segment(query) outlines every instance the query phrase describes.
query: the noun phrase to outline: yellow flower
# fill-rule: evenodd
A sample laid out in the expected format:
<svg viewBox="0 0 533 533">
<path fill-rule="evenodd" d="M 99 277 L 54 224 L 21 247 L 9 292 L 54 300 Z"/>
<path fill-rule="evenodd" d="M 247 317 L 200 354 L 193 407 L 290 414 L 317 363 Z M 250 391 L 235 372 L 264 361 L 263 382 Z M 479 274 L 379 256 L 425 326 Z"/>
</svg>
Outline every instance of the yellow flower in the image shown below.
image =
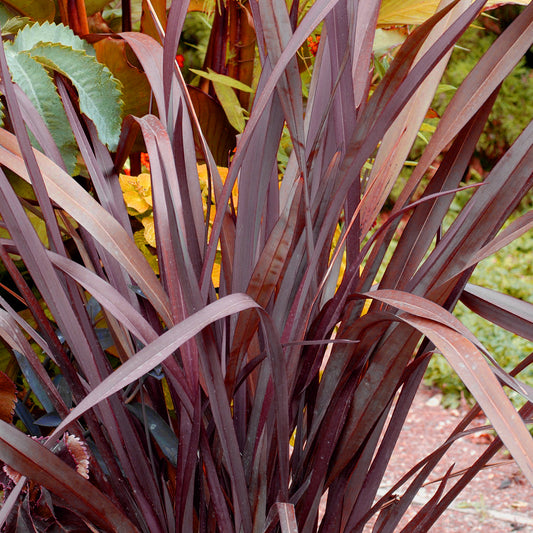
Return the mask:
<svg viewBox="0 0 533 533">
<path fill-rule="evenodd" d="M 149 173 L 143 173 L 137 176 L 131 176 L 124 174 L 120 174 L 119 179 L 122 192 L 129 214 L 136 217 L 142 224 L 144 229 L 135 233 L 135 239 L 137 244 L 151 263 L 157 273 L 157 257 L 152 255 L 145 245 L 156 248 L 154 217 L 152 212 L 153 206 L 151 190 L 151 178 Z M 204 206 L 204 216 L 207 210 L 208 184 L 208 174 L 206 164 L 197 165 Z M 219 287 L 220 273 L 220 253 L 218 249 L 212 276 L 215 287 Z M 217 167 L 222 180 L 225 181 L 229 170 L 224 167 Z M 211 207 L 210 226 L 214 219 L 215 205 Z M 236 205 L 237 195 L 235 191 L 233 200 Z M 214 194 L 211 199 L 214 205 Z"/>
<path fill-rule="evenodd" d="M 155 232 L 154 219 L 153 215 L 148 215 L 150 216 L 142 217 L 141 221 L 144 227 L 144 236 L 147 243 L 151 246 L 155 248 L 156 246 Z"/>
<path fill-rule="evenodd" d="M 152 208 L 153 204 L 152 202 L 150 174 L 143 173 L 138 176 L 130 176 L 120 173 L 119 180 L 123 195 L 127 208 L 133 210 L 133 215 L 144 213 Z"/>
<path fill-rule="evenodd" d="M 207 198 L 208 186 L 208 179 L 207 164 L 198 164 L 197 167 L 202 194 Z M 224 182 L 227 176 L 228 172 L 228 168 L 222 167 L 217 166 L 217 168 L 223 182 Z"/>
</svg>

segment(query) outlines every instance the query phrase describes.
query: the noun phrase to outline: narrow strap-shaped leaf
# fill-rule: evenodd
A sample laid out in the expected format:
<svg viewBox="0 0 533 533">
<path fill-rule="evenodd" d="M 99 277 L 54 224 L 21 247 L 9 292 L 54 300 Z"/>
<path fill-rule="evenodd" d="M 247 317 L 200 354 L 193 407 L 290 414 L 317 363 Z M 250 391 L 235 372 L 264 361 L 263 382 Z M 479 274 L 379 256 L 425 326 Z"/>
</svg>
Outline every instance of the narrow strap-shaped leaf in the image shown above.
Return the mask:
<svg viewBox="0 0 533 533">
<path fill-rule="evenodd" d="M 465 288 L 460 298 L 463 303 L 478 315 L 503 328 L 533 342 L 533 304 L 527 302 L 499 292 L 494 290 L 468 283 Z"/>
<path fill-rule="evenodd" d="M 392 290 L 380 289 L 381 290 L 372 291 L 365 294 L 366 298 L 373 298 L 393 306 L 409 313 L 423 318 L 427 318 L 446 325 L 465 337 L 480 351 L 486 356 L 493 365 L 493 371 L 503 382 L 518 392 L 531 401 L 533 400 L 533 388 L 520 382 L 505 372 L 494 359 L 474 335 L 453 315 L 448 311 L 437 304 L 429 300 L 416 295 L 405 292 Z M 526 322 L 528 318 L 526 315 Z"/>
<path fill-rule="evenodd" d="M 39 152 L 34 152 L 44 177 L 50 197 L 90 232 L 94 238 L 115 257 L 119 257 L 122 264 L 167 323 L 173 323 L 169 313 L 168 299 L 163 290 L 153 271 L 140 251 L 129 237 L 123 227 L 104 209 L 89 194 L 58 166 Z M 15 136 L 5 130 L 0 130 L 0 161 L 18 175 L 29 182 L 27 171 L 16 140 Z"/>
<path fill-rule="evenodd" d="M 167 106 L 163 109 L 167 109 L 170 101 L 171 85 L 174 73 L 174 62 L 180 38 L 188 7 L 187 2 L 172 2 L 170 8 L 168 15 L 166 32 L 164 40 L 163 61 L 163 77 L 164 99 Z"/>
<path fill-rule="evenodd" d="M 298 231 L 298 218 L 301 222 L 300 212 L 302 193 L 302 182 L 293 189 L 293 200 L 289 202 L 270 235 L 254 271 L 247 290 L 247 294 L 263 307 L 267 306 L 272 296 L 277 290 L 287 264 L 294 238 Z M 258 318 L 250 313 L 242 313 L 239 317 L 235 330 L 233 341 L 234 346 L 227 364 L 226 382 L 232 389 L 235 385 L 235 379 L 239 371 L 243 356 L 257 328 Z"/>
<path fill-rule="evenodd" d="M 63 416 L 67 415 L 69 411 L 57 389 L 52 382 L 36 354 L 31 348 L 27 340 L 20 330 L 11 316 L 5 310 L 0 310 L 0 335 L 5 342 L 22 355 L 32 372 L 34 377 L 41 389 L 42 393 L 46 395 L 46 399 L 48 403 L 52 402 L 53 407 Z M 33 380 L 29 379 L 30 385 Z M 47 405 L 45 400 L 42 404 Z"/>
<path fill-rule="evenodd" d="M 26 476 L 33 481 L 45 487 L 68 503 L 68 505 L 83 515 L 100 527 L 107 531 L 128 533 L 138 531 L 137 527 L 102 493 L 93 485 L 46 448 L 7 423 L 0 420 L 0 459 L 17 471 Z"/>
<path fill-rule="evenodd" d="M 514 220 L 492 240 L 480 249 L 471 261 L 465 265 L 464 270 L 466 270 L 492 255 L 518 238 L 533 228 L 533 211 L 528 211 L 528 212 Z"/>
<path fill-rule="evenodd" d="M 389 193 L 405 162 L 442 76 L 451 52 L 448 53 L 422 83 L 385 135 L 380 145 L 369 179 L 369 185 L 379 176 L 380 187 L 372 195 L 378 196 L 380 200 L 369 197 L 361 212 L 362 222 L 361 234 L 366 235 L 377 215 L 381 206 Z M 463 11 L 469 0 L 461 2 L 442 20 L 431 30 L 419 54 L 420 57 L 439 37 L 459 10 Z"/>
<path fill-rule="evenodd" d="M 208 485 L 211 492 L 210 496 L 213 502 L 214 512 L 217 518 L 217 524 L 221 531 L 230 533 L 234 531 L 227 504 L 226 498 L 220 486 L 219 472 L 217 470 L 213 460 L 211 447 L 203 430 L 200 439 L 200 448 L 204 465 Z"/>
<path fill-rule="evenodd" d="M 526 192 L 531 188 L 533 181 L 531 170 L 533 163 L 533 146 L 531 141 L 533 132 L 533 122 L 531 122 L 520 135 L 511 147 L 485 179 L 483 186 L 479 188 L 470 200 L 466 209 L 461 212 L 427 259 L 406 286 L 408 290 L 421 294 L 431 295 L 431 299 L 438 301 L 441 290 L 446 290 L 446 282 L 465 270 L 464 267 L 473 259 L 480 248 L 493 238 Z M 533 20 L 531 33 L 533 39 Z"/>
<path fill-rule="evenodd" d="M 449 142 L 466 124 L 511 71 L 531 45 L 533 38 L 533 4 L 530 4 L 503 33 L 485 54 L 465 79 L 454 95 L 440 121 L 435 132 L 413 172 L 412 184 L 402 192 L 398 200 L 399 205 L 405 203 L 430 164 Z"/>
<path fill-rule="evenodd" d="M 287 503 L 276 503 L 277 511 L 279 515 L 279 519 L 282 533 L 298 533 L 298 529 L 295 512 L 294 505 Z"/>
<path fill-rule="evenodd" d="M 403 289 L 408 280 L 413 276 L 422 261 L 439 229 L 453 199 L 450 194 L 433 200 L 419 206 L 411 216 L 399 240 L 395 250 L 380 283 L 380 287 Z M 449 190 L 459 184 L 467 167 L 485 123 L 488 117 L 497 94 L 495 92 L 490 99 L 461 131 L 455 139 L 450 150 L 446 152 L 440 165 L 422 196 L 427 198 L 437 191 Z M 375 258 L 379 250 L 378 246 L 387 246 L 393 231 L 398 222 L 390 225 L 383 245 L 380 238 L 371 257 Z M 419 231 L 422 226 L 425 231 Z M 401 213 L 401 209 L 395 212 Z"/>
<path fill-rule="evenodd" d="M 500 437 L 528 480 L 533 484 L 533 440 L 520 416 L 510 402 L 481 353 L 472 343 L 463 336 L 445 325 L 425 318 L 403 315 L 402 319 L 419 330 L 430 339 L 446 358 L 473 395 L 491 422 Z"/>
<path fill-rule="evenodd" d="M 139 339 L 145 344 L 151 342 L 158 336 L 152 327 L 146 320 L 118 291 L 99 276 L 77 263 L 64 257 L 49 251 L 48 254 L 53 264 L 78 282 L 89 292 L 93 295 L 95 299 L 134 334 Z"/>
<path fill-rule="evenodd" d="M 301 80 L 296 57 L 293 57 L 288 63 L 283 77 L 277 89 L 291 135 L 293 146 L 300 164 L 301 171 L 306 173 L 304 146 L 303 106 Z M 259 8 L 261 16 L 262 26 L 269 59 L 272 65 L 277 62 L 292 36 L 292 28 L 286 3 L 282 0 L 275 0 L 271 2 L 259 2 Z"/>
<path fill-rule="evenodd" d="M 170 329 L 144 348 L 123 364 L 89 393 L 71 412 L 56 429 L 53 436 L 60 434 L 68 425 L 95 405 L 141 377 L 163 361 L 180 347 L 207 326 L 219 319 L 250 308 L 261 308 L 245 294 L 234 294 L 222 298 L 203 308 Z M 221 438 L 227 460 L 234 477 L 236 497 L 245 498 L 239 505 L 244 528 L 250 527 L 252 522 L 251 513 L 247 499 L 246 487 L 240 454 L 234 455 L 231 450 L 238 450 L 235 434 L 230 427 L 223 424 L 224 417 L 230 417 L 229 408 L 220 370 L 216 368 L 217 361 L 209 361 L 203 356 L 202 361 L 208 382 L 209 392 L 218 397 L 222 403 L 216 404 L 217 398 L 213 398 L 213 407 L 216 423 L 221 434 Z M 285 421 L 286 430 L 288 434 L 288 425 Z M 288 455 L 285 462 L 288 466 Z M 288 471 L 283 473 L 288 477 Z"/>
<path fill-rule="evenodd" d="M 65 430 L 68 425 L 98 403 L 107 398 L 150 371 L 162 362 L 185 342 L 200 332 L 203 328 L 219 319 L 249 308 L 260 308 L 257 304 L 247 296 L 242 294 L 235 294 L 223 298 L 205 307 L 174 326 L 140 351 L 122 365 L 96 387 L 73 409 L 69 415 L 55 431 L 54 436 Z"/>
</svg>

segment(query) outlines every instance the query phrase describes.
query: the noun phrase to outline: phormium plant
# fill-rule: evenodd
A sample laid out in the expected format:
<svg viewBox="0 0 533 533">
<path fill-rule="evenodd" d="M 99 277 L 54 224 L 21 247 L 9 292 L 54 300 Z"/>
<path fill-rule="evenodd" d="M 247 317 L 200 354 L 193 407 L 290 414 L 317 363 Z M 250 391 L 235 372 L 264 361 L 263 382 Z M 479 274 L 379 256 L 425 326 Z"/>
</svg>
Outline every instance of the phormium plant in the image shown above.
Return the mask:
<svg viewBox="0 0 533 533">
<path fill-rule="evenodd" d="M 92 34 L 81 2 L 60 1 L 58 19 L 92 42 L 115 42 L 144 82 L 130 88 L 150 87 L 146 114 L 125 116 L 116 145 L 104 138 L 82 104 L 81 86 L 56 62 L 42 60 L 54 82 L 79 151 L 76 181 L 43 117 L 10 75 L 9 45 L 0 48 L 0 72 L 6 119 L 0 134 L 1 261 L 19 304 L 0 296 L 0 334 L 9 351 L 0 378 L 0 483 L 4 498 L 0 519 L 4 531 L 76 530 L 171 532 L 359 531 L 376 519 L 374 531 L 393 532 L 429 474 L 482 408 L 499 436 L 467 471 L 443 478 L 429 501 L 402 530 L 426 532 L 470 479 L 505 445 L 529 481 L 533 483 L 533 442 L 526 425 L 532 416 L 533 391 L 514 377 L 533 360 L 529 356 L 509 375 L 451 313 L 459 299 L 482 316 L 523 337 L 532 340 L 533 306 L 467 282 L 476 264 L 533 227 L 531 211 L 499 231 L 533 183 L 533 126 L 531 122 L 490 172 L 446 231 L 440 227 L 455 194 L 465 187 L 463 176 L 503 80 L 533 43 L 533 5 L 527 6 L 480 60 L 455 93 L 422 155 L 384 223 L 378 218 L 423 121 L 455 42 L 484 8 L 485 0 L 444 2 L 438 11 L 409 33 L 377 83 L 372 73 L 374 32 L 395 4 L 352 0 L 276 1 L 220 2 L 216 37 L 229 51 L 239 32 L 220 15 L 236 12 L 254 31 L 260 69 L 251 98 L 235 93 L 250 115 L 233 151 L 226 151 L 227 175 L 223 181 L 217 167 L 231 131 L 222 127 L 203 133 L 192 101 L 201 102 L 185 84 L 175 57 L 189 2 L 174 1 L 167 13 L 164 2 L 146 3 L 143 31 L 131 31 L 132 2 L 122 1 L 123 32 L 111 34 L 96 2 L 87 2 L 107 31 Z M 375 496 L 426 366 L 435 351 L 445 356 L 478 402 L 443 445 L 409 472 L 383 497 Z M 129 216 L 118 178 L 140 146 L 150 157 L 150 178 L 131 182 L 149 202 L 156 240 L 140 251 L 132 235 L 139 230 L 139 219 Z M 302 47 L 318 25 L 323 24 L 308 88 L 302 88 Z M 240 71 L 223 70 L 230 59 L 208 57 L 205 70 L 243 82 Z M 278 171 L 278 152 L 284 129 L 290 137 L 291 152 L 282 175 Z M 523 395 L 527 403 L 518 413 L 505 395 L 504 385 Z M 208 165 L 208 192 L 199 185 L 198 162 Z M 375 277 L 392 242 L 396 246 L 380 280 Z M 429 180 L 422 180 L 441 152 L 438 167 Z M 45 221 L 46 237 L 37 233 L 34 219 Z M 147 251 L 157 258 L 158 276 L 146 258 Z"/>
</svg>

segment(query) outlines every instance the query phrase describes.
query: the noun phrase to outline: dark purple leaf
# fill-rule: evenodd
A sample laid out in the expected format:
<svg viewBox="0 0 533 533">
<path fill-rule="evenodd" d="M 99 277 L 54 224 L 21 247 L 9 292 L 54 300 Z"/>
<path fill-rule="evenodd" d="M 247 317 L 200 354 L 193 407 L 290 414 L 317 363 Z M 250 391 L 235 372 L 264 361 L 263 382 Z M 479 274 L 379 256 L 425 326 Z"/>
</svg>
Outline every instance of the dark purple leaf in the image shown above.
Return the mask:
<svg viewBox="0 0 533 533">
<path fill-rule="evenodd" d="M 130 403 L 127 407 L 129 411 L 133 413 L 146 427 L 149 431 L 165 456 L 173 466 L 177 466 L 177 459 L 179 442 L 175 434 L 168 424 L 163 420 L 161 416 L 148 406 L 137 403 Z"/>
<path fill-rule="evenodd" d="M 503 328 L 531 341 L 533 341 L 533 305 L 527 302 L 499 292 L 483 287 L 468 283 L 460 298 L 463 303 L 478 315 Z"/>
</svg>

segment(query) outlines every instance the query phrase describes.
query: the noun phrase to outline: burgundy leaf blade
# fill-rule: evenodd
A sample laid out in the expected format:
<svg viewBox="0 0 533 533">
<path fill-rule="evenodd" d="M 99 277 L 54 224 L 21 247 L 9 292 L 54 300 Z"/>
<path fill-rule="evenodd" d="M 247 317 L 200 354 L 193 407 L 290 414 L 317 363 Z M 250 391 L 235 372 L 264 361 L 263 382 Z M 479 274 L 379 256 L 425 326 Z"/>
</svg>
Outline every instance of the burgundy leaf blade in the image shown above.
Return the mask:
<svg viewBox="0 0 533 533">
<path fill-rule="evenodd" d="M 103 494 L 88 481 L 51 452 L 41 445 L 5 422 L 0 420 L 0 458 L 13 469 L 46 488 L 64 500 L 71 507 L 87 517 L 93 522 L 106 530 L 125 533 L 138 531 L 137 527 Z"/>
</svg>

